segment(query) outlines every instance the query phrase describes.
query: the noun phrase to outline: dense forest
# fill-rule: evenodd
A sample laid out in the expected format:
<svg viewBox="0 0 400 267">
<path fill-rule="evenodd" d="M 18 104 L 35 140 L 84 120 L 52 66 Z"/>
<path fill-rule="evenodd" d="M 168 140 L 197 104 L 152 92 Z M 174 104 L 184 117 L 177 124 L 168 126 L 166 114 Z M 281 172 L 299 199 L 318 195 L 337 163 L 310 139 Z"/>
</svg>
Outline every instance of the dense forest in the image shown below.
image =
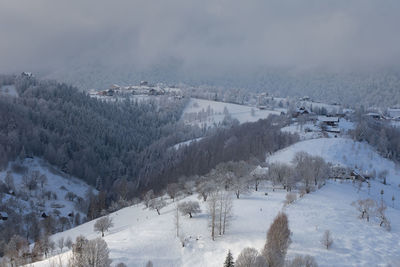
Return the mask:
<svg viewBox="0 0 400 267">
<path fill-rule="evenodd" d="M 204 133 L 198 127 L 184 126 L 179 120 L 186 101 L 165 98 L 157 103 L 150 101 L 139 102 L 126 99 L 122 101 L 107 102 L 94 99 L 73 87 L 52 81 L 41 81 L 31 77 L 1 76 L 1 85 L 14 84 L 20 97 L 0 97 L 0 163 L 3 167 L 12 160 L 35 156 L 43 158 L 66 173 L 82 179 L 102 191 L 106 191 L 110 200 L 118 197 L 112 190 L 123 184 L 128 188 L 130 198 L 140 195 L 144 189 L 152 188 L 160 191 L 169 183 L 183 176 L 200 175 L 205 174 L 221 162 L 244 160 L 252 158 L 264 159 L 267 152 L 273 152 L 290 144 L 297 140 L 296 136 L 282 133 L 279 129 L 286 122 L 283 118 L 274 117 L 254 123 L 239 125 L 228 116 L 225 120 L 224 127 Z M 177 150 L 171 148 L 174 144 L 206 134 L 201 141 Z"/>
<path fill-rule="evenodd" d="M 50 81 L 39 81 L 33 78 L 17 77 L 14 81 L 10 78 L 3 79 L 3 84 L 15 82 L 19 97 L 15 98 L 7 97 L 0 97 L 0 165 L 4 167 L 8 161 L 26 157 L 42 157 L 65 172 L 83 179 L 90 184 L 95 185 L 97 180 L 102 180 L 103 187 L 109 187 L 115 179 L 123 177 L 130 179 L 136 176 L 141 167 L 138 163 L 142 152 L 151 144 L 163 137 L 173 135 L 177 130 L 176 124 L 185 105 L 185 101 L 171 100 L 166 100 L 157 104 L 153 102 L 135 102 L 127 100 L 120 103 L 108 103 L 94 99 L 70 86 Z M 184 134 L 186 129 L 181 125 L 180 131 Z"/>
</svg>

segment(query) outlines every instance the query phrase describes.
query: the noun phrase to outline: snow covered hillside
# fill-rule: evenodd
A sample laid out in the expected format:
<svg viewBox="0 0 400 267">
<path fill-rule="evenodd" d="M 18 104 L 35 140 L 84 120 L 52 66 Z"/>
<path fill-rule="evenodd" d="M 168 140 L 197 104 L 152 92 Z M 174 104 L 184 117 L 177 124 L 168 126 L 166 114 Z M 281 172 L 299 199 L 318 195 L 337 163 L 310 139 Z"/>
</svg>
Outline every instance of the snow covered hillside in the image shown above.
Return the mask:
<svg viewBox="0 0 400 267">
<path fill-rule="evenodd" d="M 326 161 L 330 163 L 352 168 L 363 173 L 379 173 L 383 171 L 387 171 L 387 183 L 385 186 L 379 179 L 371 180 L 371 184 L 370 193 L 379 199 L 382 189 L 385 195 L 382 196 L 388 205 L 392 206 L 392 196 L 396 199 L 400 198 L 400 167 L 393 162 L 380 156 L 371 146 L 366 143 L 356 142 L 350 139 L 342 138 L 318 138 L 299 142 L 282 150 L 267 158 L 267 162 L 271 163 L 276 162 L 286 163 L 290 164 L 297 152 L 303 151 L 309 154 L 322 157 Z M 396 204 L 395 208 L 400 210 L 400 204 Z"/>
<path fill-rule="evenodd" d="M 183 113 L 182 118 L 187 124 L 197 125 L 202 126 L 209 127 L 215 125 L 217 125 L 223 121 L 225 116 L 229 114 L 233 119 L 237 119 L 240 123 L 253 122 L 258 120 L 267 118 L 270 114 L 274 114 L 278 115 L 284 110 L 259 110 L 258 108 L 249 106 L 214 101 L 201 99 L 192 98 L 189 102 Z"/>
<path fill-rule="evenodd" d="M 57 217 L 70 217 L 80 212 L 77 209 L 77 202 L 79 198 L 83 199 L 87 190 L 93 190 L 90 186 L 80 180 L 72 177 L 68 177 L 61 172 L 37 158 L 26 158 L 22 163 L 18 162 L 11 162 L 6 170 L 0 172 L 0 182 L 3 182 L 7 188 L 7 192 L 3 196 L 1 203 L 5 204 L 7 208 L 11 208 L 11 202 L 18 207 L 24 215 L 34 211 L 40 218 L 45 212 L 47 216 L 55 212 Z"/>
<path fill-rule="evenodd" d="M 301 151 L 320 156 L 332 163 L 368 170 L 388 170 L 388 185 L 384 185 L 377 180 L 371 182 L 373 187 L 368 189 L 365 182 L 361 189 L 349 180 L 340 182 L 328 181 L 326 185 L 319 190 L 306 195 L 288 206 L 283 205 L 287 191 L 279 190 L 272 191 L 272 187 L 265 183 L 260 191 L 251 193 L 234 200 L 233 219 L 226 235 L 218 237 L 214 242 L 210 237 L 206 204 L 202 200 L 200 204 L 202 212 L 192 218 L 181 217 L 181 231 L 185 239 L 185 247 L 181 246 L 179 239 L 175 237 L 174 214 L 175 203 L 171 202 L 161 210 L 161 216 L 153 210 L 146 209 L 142 204 L 123 209 L 110 215 L 114 222 L 114 227 L 104 237 L 110 248 L 110 254 L 114 264 L 123 262 L 129 266 L 144 266 L 149 259 L 157 266 L 222 266 L 226 253 L 230 249 L 236 258 L 242 249 L 249 246 L 261 250 L 265 242 L 266 232 L 278 212 L 283 210 L 288 214 L 292 243 L 287 254 L 289 259 L 301 254 L 313 255 L 320 266 L 385 266 L 389 263 L 396 267 L 400 260 L 400 223 L 400 205 L 398 200 L 392 204 L 391 200 L 392 194 L 399 198 L 400 194 L 398 183 L 399 172 L 394 163 L 380 157 L 369 145 L 342 138 L 323 138 L 299 142 L 269 157 L 268 162 L 283 162 L 290 163 L 296 152 Z M 389 233 L 373 220 L 369 222 L 359 219 L 358 212 L 351 203 L 360 199 L 371 198 L 380 201 L 381 197 L 379 193 L 381 189 L 385 190 L 384 200 L 388 207 L 386 213 L 393 227 Z M 74 239 L 81 233 L 91 240 L 101 234 L 93 232 L 94 221 L 52 236 L 55 241 L 61 237 Z M 330 230 L 334 240 L 332 248 L 327 250 L 322 246 L 320 240 L 325 230 Z M 72 253 L 66 252 L 63 254 L 35 264 L 39 267 L 49 266 L 61 257 L 65 262 Z M 179 201 L 196 200 L 197 196 L 190 196 Z"/>
<path fill-rule="evenodd" d="M 288 257 L 291 258 L 298 254 L 306 254 L 314 256 L 320 266 L 377 266 L 400 261 L 400 254 L 398 249 L 400 237 L 400 226 L 394 222 L 400 221 L 400 211 L 388 208 L 387 214 L 392 223 L 392 231 L 388 232 L 374 223 L 360 220 L 356 209 L 351 204 L 354 200 L 367 197 L 365 190 L 359 192 L 349 183 L 328 182 L 326 186 L 316 192 L 307 195 L 285 208 L 283 204 L 286 192 L 278 190 L 274 192 L 266 188 L 234 201 L 234 217 L 227 234 L 212 241 L 209 233 L 205 204 L 201 203 L 202 213 L 191 218 L 181 217 L 181 228 L 186 240 L 186 245 L 183 249 L 175 235 L 174 222 L 174 202 L 161 210 L 161 216 L 153 210 L 145 209 L 143 205 L 129 207 L 111 214 L 115 226 L 106 234 L 105 239 L 109 246 L 113 263 L 123 262 L 129 266 L 144 266 L 149 259 L 156 266 L 221 266 L 229 248 L 236 258 L 242 249 L 249 246 L 261 249 L 265 242 L 266 231 L 279 211 L 285 210 L 289 217 L 289 226 L 292 232 L 292 243 L 289 248 Z M 75 228 L 52 236 L 53 240 L 63 237 L 75 237 L 82 234 L 91 239 L 101 235 L 92 231 L 94 222 L 89 222 Z M 321 246 L 320 239 L 326 229 L 331 230 L 334 240 L 333 248 L 327 250 Z M 58 262 L 57 256 L 33 265 L 39 267 L 50 266 L 51 262 Z M 61 257 L 65 261 L 71 253 L 67 252 Z M 188 198 L 195 200 L 194 196 Z"/>
</svg>

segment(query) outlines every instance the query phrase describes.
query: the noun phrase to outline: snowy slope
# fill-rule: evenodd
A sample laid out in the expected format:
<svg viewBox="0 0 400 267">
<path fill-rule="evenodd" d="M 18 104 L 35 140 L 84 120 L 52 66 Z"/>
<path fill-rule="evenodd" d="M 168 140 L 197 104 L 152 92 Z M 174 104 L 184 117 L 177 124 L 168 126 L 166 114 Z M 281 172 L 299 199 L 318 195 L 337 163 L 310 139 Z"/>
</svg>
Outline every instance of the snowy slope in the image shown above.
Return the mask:
<svg viewBox="0 0 400 267">
<path fill-rule="evenodd" d="M 371 146 L 365 143 L 356 142 L 350 139 L 344 138 L 318 138 L 320 139 L 315 139 L 299 142 L 282 150 L 267 158 L 267 162 L 280 162 L 291 163 L 292 160 L 297 152 L 303 151 L 312 155 L 321 156 L 328 162 L 362 170 L 364 171 L 371 172 L 374 170 L 378 173 L 384 170 L 389 170 L 388 183 L 392 183 L 394 186 L 400 184 L 400 168 L 393 162 L 380 156 Z"/>
<path fill-rule="evenodd" d="M 208 126 L 212 126 L 215 124 L 221 123 L 225 117 L 224 112 L 225 106 L 232 118 L 237 119 L 241 123 L 250 122 L 254 122 L 258 120 L 267 118 L 270 114 L 274 114 L 279 115 L 281 112 L 277 110 L 260 110 L 255 107 L 248 106 L 222 102 L 200 99 L 192 98 L 189 102 L 183 113 L 182 118 L 186 123 L 202 125 L 202 124 L 206 124 Z M 200 118 L 188 119 L 189 115 L 199 114 L 197 113 L 208 113 Z M 252 115 L 252 108 L 254 111 L 254 115 Z"/>
<path fill-rule="evenodd" d="M 106 234 L 105 239 L 109 246 L 114 264 L 122 261 L 129 266 L 143 266 L 147 260 L 152 260 L 155 266 L 222 266 L 227 250 L 230 249 L 236 258 L 244 247 L 251 246 L 261 250 L 265 242 L 266 232 L 277 213 L 283 209 L 287 212 L 292 233 L 292 243 L 289 248 L 288 257 L 291 258 L 298 254 L 308 254 L 315 257 L 320 266 L 377 266 L 400 260 L 400 253 L 398 249 L 400 237 L 400 225 L 395 223 L 400 221 L 400 211 L 389 208 L 387 214 L 392 223 L 392 232 L 387 232 L 375 223 L 360 220 L 356 211 L 351 202 L 367 195 L 365 191 L 356 194 L 356 189 L 350 184 L 330 182 L 324 187 L 318 191 L 305 196 L 287 208 L 283 208 L 283 202 L 286 192 L 280 191 L 268 192 L 268 197 L 264 195 L 265 189 L 234 201 L 234 218 L 227 234 L 211 242 L 207 228 L 207 217 L 205 213 L 205 205 L 201 204 L 203 212 L 192 219 L 186 218 L 181 218 L 181 228 L 187 239 L 186 247 L 182 248 L 175 236 L 173 213 L 173 204 L 163 209 L 160 216 L 154 211 L 150 211 L 141 206 L 129 207 L 112 214 L 115 226 L 110 232 Z M 90 222 L 67 231 L 53 236 L 54 241 L 61 236 L 74 238 L 81 233 L 90 239 L 100 236 L 92 231 L 94 222 Z M 327 228 L 332 232 L 334 239 L 334 246 L 329 250 L 324 249 L 319 241 L 323 233 Z M 49 260 L 34 264 L 34 266 L 49 266 Z"/>
<path fill-rule="evenodd" d="M 38 212 L 46 212 L 48 213 L 52 211 L 56 208 L 61 212 L 60 216 L 66 216 L 71 212 L 77 212 L 75 205 L 75 202 L 69 201 L 65 199 L 65 195 L 69 192 L 73 192 L 77 196 L 84 198 L 87 191 L 92 188 L 82 181 L 73 177 L 68 177 L 64 174 L 58 171 L 41 160 L 37 158 L 31 159 L 27 157 L 21 165 L 27 168 L 27 175 L 34 171 L 39 171 L 40 174 L 43 174 L 48 178 L 42 189 L 40 184 L 38 184 L 37 189 L 30 191 L 24 188 L 22 181 L 23 174 L 13 172 L 11 166 L 14 163 L 10 163 L 7 169 L 0 172 L 0 181 L 4 182 L 7 172 L 11 171 L 14 180 L 15 190 L 17 193 L 17 197 L 7 194 L 6 193 L 3 202 L 10 198 L 13 198 L 20 202 L 25 208 L 23 209 L 25 213 L 31 212 L 29 202 L 33 201 Z M 49 201 L 46 196 L 43 198 L 45 192 L 50 191 L 56 195 L 56 200 L 53 196 Z M 18 197 L 18 192 L 27 192 L 28 200 L 23 200 Z M 37 204 L 42 202 L 44 206 Z"/>
<path fill-rule="evenodd" d="M 250 246 L 261 250 L 264 244 L 267 230 L 278 212 L 284 210 L 288 215 L 292 241 L 288 253 L 288 258 L 292 258 L 298 254 L 313 255 L 320 266 L 385 266 L 390 263 L 394 266 L 399 266 L 400 260 L 400 192 L 397 185 L 399 174 L 395 164 L 381 157 L 368 145 L 341 138 L 321 138 L 297 143 L 269 157 L 268 161 L 273 162 L 277 161 L 290 163 L 296 151 L 305 151 L 314 155 L 320 155 L 330 162 L 350 166 L 358 165 L 366 169 L 387 169 L 389 173 L 388 181 L 391 185 L 384 185 L 377 181 L 373 181 L 370 193 L 365 185 L 360 190 L 350 181 L 336 182 L 330 181 L 321 189 L 305 196 L 288 207 L 284 207 L 285 191 L 276 190 L 272 192 L 270 187 L 265 185 L 258 191 L 234 200 L 234 215 L 227 234 L 212 241 L 210 237 L 205 203 L 201 202 L 202 212 L 193 218 L 181 217 L 181 230 L 186 240 L 186 245 L 183 249 L 175 236 L 174 219 L 174 202 L 161 210 L 161 216 L 154 211 L 146 209 L 143 205 L 128 207 L 110 215 L 113 219 L 115 225 L 105 237 L 110 249 L 110 254 L 114 264 L 123 262 L 129 266 L 143 266 L 150 259 L 155 266 L 221 266 L 229 248 L 236 258 L 243 248 Z M 379 226 L 376 221 L 367 222 L 359 219 L 356 209 L 350 204 L 358 199 L 373 198 L 380 201 L 380 189 L 386 190 L 384 200 L 388 206 L 386 214 L 391 222 L 392 230 L 388 232 Z M 100 236 L 92 230 L 95 222 L 90 222 L 51 237 L 56 240 L 62 236 L 74 239 L 81 233 L 90 239 Z M 333 247 L 329 250 L 323 249 L 320 240 L 325 230 L 331 230 L 334 240 Z M 51 261 L 58 261 L 57 256 L 34 265 L 39 267 L 50 266 Z M 395 205 L 392 209 L 391 193 L 396 195 Z M 63 257 L 67 259 L 71 252 L 66 252 Z M 196 200 L 196 196 L 191 196 L 186 199 Z"/>
<path fill-rule="evenodd" d="M 356 142 L 352 140 L 344 138 L 320 138 L 299 142 L 282 150 L 267 158 L 267 162 L 274 162 L 291 163 L 296 153 L 302 151 L 306 152 L 311 155 L 320 156 L 325 159 L 325 161 L 359 170 L 364 173 L 370 173 L 375 170 L 377 174 L 382 171 L 388 170 L 387 181 L 387 185 L 382 184 L 378 179 L 371 181 L 371 194 L 380 199 L 380 191 L 384 190 L 383 198 L 388 205 L 392 205 L 392 198 L 394 195 L 399 203 L 400 193 L 400 167 L 393 162 L 380 156 L 371 146 L 365 143 Z M 400 204 L 395 207 L 400 210 Z"/>
</svg>

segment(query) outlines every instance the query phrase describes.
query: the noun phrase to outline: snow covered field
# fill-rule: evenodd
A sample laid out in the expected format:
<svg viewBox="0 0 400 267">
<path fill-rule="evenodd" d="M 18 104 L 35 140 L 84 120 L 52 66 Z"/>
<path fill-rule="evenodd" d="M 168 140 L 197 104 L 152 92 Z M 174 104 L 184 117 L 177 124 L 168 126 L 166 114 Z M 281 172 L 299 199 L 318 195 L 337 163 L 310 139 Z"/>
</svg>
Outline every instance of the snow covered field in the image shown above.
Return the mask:
<svg viewBox="0 0 400 267">
<path fill-rule="evenodd" d="M 152 260 L 155 266 L 222 266 L 226 254 L 229 248 L 235 257 L 239 254 L 242 249 L 249 246 L 261 249 L 265 242 L 266 231 L 279 211 L 285 210 L 289 218 L 289 226 L 292 232 L 292 243 L 289 248 L 288 257 L 293 257 L 297 254 L 307 254 L 315 257 L 320 266 L 383 266 L 388 263 L 400 261 L 400 253 L 398 249 L 400 240 L 400 225 L 395 223 L 400 221 L 400 211 L 388 208 L 387 214 L 392 223 L 392 232 L 387 232 L 375 223 L 363 221 L 358 218 L 358 213 L 351 203 L 361 197 L 367 197 L 367 193 L 363 191 L 356 193 L 356 189 L 349 183 L 341 183 L 330 182 L 324 187 L 318 191 L 305 196 L 286 208 L 282 207 L 286 192 L 282 191 L 268 192 L 268 196 L 264 195 L 265 189 L 248 195 L 234 201 L 234 218 L 227 234 L 212 242 L 207 227 L 207 217 L 204 204 L 202 204 L 202 213 L 191 219 L 182 217 L 181 222 L 182 231 L 187 239 L 186 247 L 182 248 L 175 234 L 173 214 L 174 203 L 161 210 L 161 216 L 154 211 L 145 209 L 142 205 L 135 207 L 129 207 L 112 214 L 114 226 L 110 232 L 106 234 L 105 239 L 109 246 L 113 263 L 123 262 L 129 266 L 144 266 L 148 260 Z M 54 235 L 52 239 L 57 240 L 61 236 L 74 238 L 80 234 L 84 234 L 89 239 L 99 237 L 98 233 L 93 232 L 93 221 L 67 231 Z M 334 239 L 333 247 L 329 250 L 324 249 L 320 243 L 323 232 L 328 229 L 331 231 Z M 33 266 L 50 266 L 51 261 L 57 262 L 57 256 L 49 260 L 37 263 Z M 64 257 L 68 258 L 68 252 Z"/>
<path fill-rule="evenodd" d="M 205 203 L 201 202 L 202 212 L 193 218 L 181 217 L 181 230 L 186 240 L 184 249 L 175 235 L 174 218 L 174 203 L 170 202 L 168 206 L 161 210 L 161 216 L 153 210 L 145 209 L 143 205 L 129 207 L 109 215 L 113 218 L 114 226 L 105 238 L 109 246 L 113 265 L 123 261 L 128 266 L 144 266 L 149 259 L 157 266 L 221 266 L 229 248 L 236 258 L 243 248 L 250 246 L 261 250 L 264 244 L 267 230 L 279 211 L 284 210 L 288 215 L 290 228 L 292 232 L 292 243 L 289 248 L 288 257 L 291 258 L 298 254 L 313 255 L 320 266 L 386 266 L 390 263 L 394 266 L 400 266 L 400 206 L 398 199 L 393 208 L 389 199 L 385 197 L 388 207 L 386 214 L 393 226 L 390 233 L 379 226 L 375 221 L 367 222 L 358 218 L 358 213 L 351 203 L 356 200 L 371 197 L 380 201 L 379 189 L 384 188 L 386 197 L 391 191 L 399 199 L 400 193 L 398 185 L 399 172 L 393 163 L 381 157 L 368 145 L 341 138 L 321 138 L 297 143 L 271 156 L 268 160 L 272 162 L 280 161 L 290 163 L 296 151 L 305 151 L 311 154 L 323 156 L 327 161 L 348 166 L 358 165 L 366 168 L 385 169 L 389 171 L 388 181 L 391 185 L 384 185 L 374 180 L 370 193 L 365 185 L 360 190 L 350 181 L 338 182 L 330 181 L 318 191 L 306 195 L 287 207 L 282 204 L 287 193 L 282 190 L 271 191 L 270 187 L 263 187 L 258 191 L 234 200 L 234 216 L 227 234 L 212 241 L 210 237 Z M 52 236 L 54 241 L 62 236 L 75 239 L 80 233 L 91 239 L 101 235 L 92 231 L 95 222 L 89 222 L 70 230 Z M 330 230 L 334 240 L 332 248 L 328 250 L 322 247 L 320 240 L 325 230 Z M 50 260 L 57 262 L 58 258 L 53 259 L 34 264 L 39 267 L 50 266 Z M 191 196 L 187 199 L 195 200 L 197 196 Z M 63 256 L 67 258 L 70 251 Z"/>
<path fill-rule="evenodd" d="M 214 101 L 201 99 L 192 98 L 189 102 L 183 113 L 182 118 L 186 123 L 191 124 L 206 125 L 206 127 L 221 123 L 225 117 L 224 110 L 225 108 L 233 118 L 238 120 L 241 123 L 250 122 L 254 122 L 258 120 L 267 118 L 270 114 L 274 114 L 279 115 L 282 111 L 274 110 L 259 110 L 258 108 L 249 106 Z M 254 112 L 252 115 L 252 109 Z"/>
</svg>

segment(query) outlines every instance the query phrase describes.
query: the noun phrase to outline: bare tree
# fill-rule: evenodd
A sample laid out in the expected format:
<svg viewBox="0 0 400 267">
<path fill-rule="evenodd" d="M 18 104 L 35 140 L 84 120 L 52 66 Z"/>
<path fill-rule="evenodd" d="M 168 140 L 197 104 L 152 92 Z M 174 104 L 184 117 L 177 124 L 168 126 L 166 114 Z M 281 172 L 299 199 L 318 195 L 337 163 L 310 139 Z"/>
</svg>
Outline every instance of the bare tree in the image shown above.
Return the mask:
<svg viewBox="0 0 400 267">
<path fill-rule="evenodd" d="M 82 237 L 78 237 L 75 245 L 74 245 L 72 262 L 73 266 L 80 267 L 110 267 L 111 261 L 109 258 L 109 250 L 106 242 L 101 238 L 97 238 L 93 240 L 88 241 L 88 240 Z"/>
<path fill-rule="evenodd" d="M 374 216 L 375 212 L 376 214 L 377 205 L 375 200 L 368 198 L 368 199 L 360 200 L 357 201 L 352 203 L 352 205 L 356 207 L 359 212 L 361 213 L 359 217 L 362 219 L 364 219 L 364 218 L 369 222 L 371 216 Z"/>
<path fill-rule="evenodd" d="M 187 201 L 179 204 L 178 207 L 180 212 L 185 215 L 189 215 L 190 218 L 192 218 L 193 214 L 199 213 L 201 211 L 200 208 L 199 203 L 196 201 Z"/>
<path fill-rule="evenodd" d="M 181 188 L 179 184 L 175 183 L 172 183 L 167 186 L 167 193 L 174 202 L 175 200 L 175 198 L 179 195 Z"/>
<path fill-rule="evenodd" d="M 65 245 L 64 237 L 60 237 L 57 241 L 57 245 L 61 252 L 62 252 L 63 249 Z"/>
<path fill-rule="evenodd" d="M 233 203 L 231 195 L 230 196 L 229 192 L 222 192 L 221 195 L 220 199 L 221 203 L 221 209 L 220 213 L 222 214 L 222 234 L 225 234 L 225 232 L 227 228 L 229 225 L 232 213 L 233 205 Z"/>
<path fill-rule="evenodd" d="M 154 194 L 153 190 L 150 190 L 145 193 L 147 194 L 144 194 L 143 199 L 145 206 L 148 208 L 152 199 L 154 198 Z"/>
<path fill-rule="evenodd" d="M 67 237 L 66 241 L 65 242 L 65 246 L 69 249 L 71 249 L 73 244 L 73 243 L 70 237 Z"/>
<path fill-rule="evenodd" d="M 380 222 L 380 226 L 385 228 L 388 232 L 389 231 L 391 230 L 391 226 L 390 222 L 386 216 L 385 214 L 386 208 L 387 208 L 385 204 L 382 203 L 377 209 L 377 214 L 379 218 Z"/>
<path fill-rule="evenodd" d="M 294 177 L 292 174 L 292 169 L 288 164 L 278 163 L 274 163 L 269 166 L 268 175 L 272 181 L 274 185 L 278 183 L 283 185 L 284 189 L 288 190 L 286 191 L 291 191 L 293 184 L 294 186 L 294 180 L 293 182 Z"/>
<path fill-rule="evenodd" d="M 149 260 L 146 264 L 146 267 L 153 267 L 154 266 L 152 262 L 152 261 Z"/>
<path fill-rule="evenodd" d="M 207 201 L 208 196 L 215 190 L 216 186 L 214 181 L 209 180 L 205 177 L 203 177 L 201 181 L 198 184 L 196 188 L 196 190 L 199 195 L 199 199 L 203 198 L 203 201 Z"/>
<path fill-rule="evenodd" d="M 174 219 L 174 223 L 176 231 L 176 237 L 179 237 L 180 235 L 180 226 L 179 209 L 179 205 L 176 205 L 175 208 Z"/>
<path fill-rule="evenodd" d="M 164 207 L 166 206 L 166 202 L 162 199 L 164 198 L 155 198 L 151 200 L 149 206 L 152 209 L 156 210 L 158 214 L 159 216 L 160 214 L 160 210 Z"/>
<path fill-rule="evenodd" d="M 103 238 L 104 236 L 104 232 L 109 230 L 113 225 L 112 219 L 108 216 L 106 216 L 99 219 L 98 219 L 94 225 L 94 231 L 99 232 L 101 232 Z"/>
<path fill-rule="evenodd" d="M 248 248 L 244 248 L 239 255 L 235 263 L 235 267 L 252 267 L 256 265 L 257 258 L 259 255 L 258 251 L 257 250 L 253 248 L 247 247 Z"/>
<path fill-rule="evenodd" d="M 293 260 L 289 260 L 285 265 L 287 267 L 318 267 L 318 265 L 317 263 L 313 257 L 308 255 L 303 256 L 301 255 L 297 255 Z"/>
<path fill-rule="evenodd" d="M 207 201 L 207 205 L 209 216 L 209 224 L 211 232 L 211 237 L 214 242 L 215 239 L 215 233 L 216 223 L 218 211 L 218 202 L 219 192 L 215 191 L 208 196 Z"/>
<path fill-rule="evenodd" d="M 285 257 L 289 246 L 291 242 L 290 236 L 290 232 L 288 224 L 288 219 L 285 213 L 280 212 L 275 218 L 267 233 L 267 241 L 264 247 L 263 255 L 267 260 L 269 266 L 274 267 L 282 267 L 284 264 Z"/>
<path fill-rule="evenodd" d="M 250 191 L 249 188 L 248 183 L 249 185 L 249 177 L 236 177 L 232 179 L 232 183 L 230 186 L 231 190 L 235 193 L 237 199 L 239 199 L 241 194 L 245 194 L 249 192 Z"/>
<path fill-rule="evenodd" d="M 85 248 L 88 242 L 88 241 L 83 235 L 79 235 L 76 239 L 75 243 L 73 245 L 72 250 L 72 254 L 71 265 L 74 266 L 81 267 L 85 267 L 86 262 L 85 257 Z"/>
<path fill-rule="evenodd" d="M 188 180 L 190 181 L 185 181 L 184 184 L 184 188 L 186 193 L 190 195 L 192 195 L 195 189 L 195 181 L 193 180 Z"/>
<path fill-rule="evenodd" d="M 11 266 L 19 266 L 24 264 L 23 258 L 23 254 L 29 251 L 28 242 L 23 237 L 16 235 L 14 235 L 7 244 L 4 249 L 4 253 L 5 255 L 9 260 Z"/>
<path fill-rule="evenodd" d="M 388 170 L 384 170 L 380 172 L 379 172 L 378 176 L 382 181 L 382 183 L 386 185 L 387 181 L 386 182 L 388 174 Z"/>
<path fill-rule="evenodd" d="M 323 235 L 321 239 L 321 242 L 323 246 L 327 249 L 328 249 L 332 246 L 333 242 L 333 240 L 330 230 L 326 230 Z"/>
<path fill-rule="evenodd" d="M 86 265 L 85 266 L 95 267 L 99 266 L 103 267 L 107 267 L 111 265 L 111 261 L 109 258 L 109 250 L 106 242 L 101 238 L 97 238 L 93 240 L 91 240 L 85 244 L 84 249 L 84 257 Z"/>
</svg>

